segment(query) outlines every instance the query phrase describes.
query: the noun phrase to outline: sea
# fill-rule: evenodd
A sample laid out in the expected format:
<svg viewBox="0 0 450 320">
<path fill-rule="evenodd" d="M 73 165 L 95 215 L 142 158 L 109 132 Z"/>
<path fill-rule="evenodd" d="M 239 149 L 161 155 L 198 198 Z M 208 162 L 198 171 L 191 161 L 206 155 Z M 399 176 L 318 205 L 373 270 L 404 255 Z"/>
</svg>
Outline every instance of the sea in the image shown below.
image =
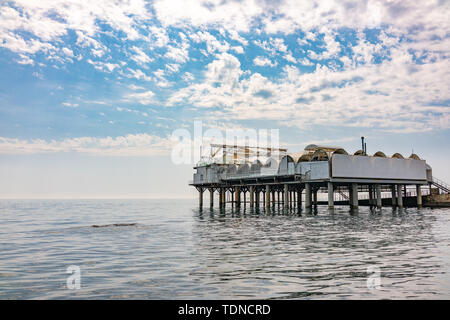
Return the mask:
<svg viewBox="0 0 450 320">
<path fill-rule="evenodd" d="M 450 208 L 394 209 L 387 207 L 380 210 L 361 207 L 357 210 L 351 210 L 346 206 L 336 207 L 333 211 L 321 206 L 311 212 L 295 209 L 285 210 L 276 206 L 269 211 L 242 207 L 238 210 L 228 206 L 224 209 L 204 207 L 200 209 L 195 199 L 113 200 L 0 200 L 0 299 L 450 299 Z"/>
</svg>

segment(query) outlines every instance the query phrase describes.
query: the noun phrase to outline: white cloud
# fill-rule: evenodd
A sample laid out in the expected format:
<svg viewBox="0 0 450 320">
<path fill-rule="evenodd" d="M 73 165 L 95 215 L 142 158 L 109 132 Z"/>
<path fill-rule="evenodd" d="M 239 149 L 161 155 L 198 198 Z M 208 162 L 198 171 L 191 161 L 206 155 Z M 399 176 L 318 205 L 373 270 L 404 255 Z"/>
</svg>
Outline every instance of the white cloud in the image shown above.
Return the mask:
<svg viewBox="0 0 450 320">
<path fill-rule="evenodd" d="M 129 134 L 124 136 L 110 137 L 83 137 L 60 140 L 49 140 L 37 139 L 25 140 L 0 137 L 0 154 L 28 154 L 45 153 L 68 152 L 74 152 L 85 153 L 94 155 L 115 156 L 139 156 L 162 155 L 170 154 L 171 147 L 174 143 L 168 138 L 164 138 L 157 136 L 142 133 L 140 134 Z"/>
<path fill-rule="evenodd" d="M 151 58 L 139 48 L 135 46 L 134 46 L 130 49 L 135 52 L 133 53 L 132 53 L 130 58 L 134 61 L 140 65 L 144 65 L 153 61 L 155 59 Z"/>
<path fill-rule="evenodd" d="M 153 38 L 153 45 L 157 47 L 162 47 L 166 46 L 169 42 L 169 37 L 167 34 L 166 29 L 157 27 L 158 26 L 150 26 L 149 29 L 151 33 L 149 38 Z"/>
<path fill-rule="evenodd" d="M 189 59 L 189 55 L 188 51 L 189 47 L 189 42 L 184 38 L 183 37 L 181 43 L 176 43 L 176 45 L 170 45 L 167 47 L 167 51 L 164 56 L 169 59 L 171 59 L 179 63 L 184 63 Z"/>
<path fill-rule="evenodd" d="M 259 57 L 254 58 L 253 63 L 254 65 L 259 66 L 268 66 L 273 67 L 277 65 L 277 61 L 273 62 L 269 59 L 265 57 L 257 56 Z"/>
<path fill-rule="evenodd" d="M 126 98 L 129 99 L 138 101 L 141 104 L 145 105 L 149 104 L 153 101 L 154 93 L 151 91 L 150 90 L 143 92 L 139 92 L 133 93 L 126 95 Z"/>
<path fill-rule="evenodd" d="M 20 56 L 20 60 L 16 60 L 17 63 L 24 65 L 34 65 L 34 60 L 29 57 L 29 56 L 22 54 L 18 55 Z"/>
<path fill-rule="evenodd" d="M 142 70 L 138 69 L 134 70 L 130 68 L 127 68 L 127 70 L 131 73 L 126 75 L 126 76 L 130 78 L 134 78 L 139 80 L 152 81 L 152 77 L 146 75 Z"/>
<path fill-rule="evenodd" d="M 216 52 L 225 52 L 229 50 L 230 49 L 230 45 L 226 42 L 222 42 L 218 41 L 215 37 L 208 32 L 206 31 L 198 31 L 197 33 L 193 33 L 188 36 L 195 42 L 198 43 L 204 42 L 206 43 L 207 53 L 212 54 Z"/>
<path fill-rule="evenodd" d="M 263 12 L 262 8 L 257 3 L 257 1 L 251 0 L 239 2 L 235 1 L 209 1 L 206 6 L 203 1 L 193 0 L 178 1 L 176 0 L 159 0 L 154 2 L 154 7 L 157 17 L 164 25 L 185 26 L 223 25 L 227 30 L 248 31 L 250 22 L 253 18 Z"/>
<path fill-rule="evenodd" d="M 193 81 L 195 79 L 194 75 L 188 72 L 185 72 L 183 76 L 182 77 L 183 80 L 186 81 Z"/>
<path fill-rule="evenodd" d="M 171 73 L 175 73 L 179 71 L 180 67 L 181 67 L 180 64 L 176 64 L 170 63 L 166 65 L 166 67 L 167 71 Z"/>
<path fill-rule="evenodd" d="M 293 57 L 292 53 L 290 52 L 287 53 L 282 57 L 289 62 L 293 63 L 297 63 L 297 59 Z"/>
<path fill-rule="evenodd" d="M 449 60 L 442 57 L 424 64 L 416 64 L 412 59 L 408 42 L 394 48 L 390 48 L 390 58 L 380 63 L 368 63 L 361 65 L 351 64 L 344 68 L 335 70 L 322 66 L 317 66 L 314 73 L 300 73 L 298 69 L 292 66 L 286 66 L 280 78 L 270 80 L 256 73 L 246 78 L 240 78 L 245 73 L 241 69 L 239 61 L 230 55 L 224 53 L 206 67 L 204 82 L 189 85 L 173 94 L 167 102 L 168 105 L 186 104 L 198 107 L 214 108 L 221 107 L 218 111 L 212 112 L 208 115 L 213 118 L 222 117 L 237 120 L 270 120 L 277 119 L 287 125 L 299 127 L 304 129 L 314 125 L 362 127 L 394 132 L 419 132 L 440 129 L 448 129 L 450 125 L 450 111 L 445 101 L 450 101 L 450 90 L 441 84 L 450 82 L 449 74 L 450 64 Z M 264 65 L 270 62 L 260 62 Z"/>
<path fill-rule="evenodd" d="M 65 102 L 61 104 L 66 107 L 75 108 L 79 106 L 79 104 L 67 102 Z"/>
<path fill-rule="evenodd" d="M 242 46 L 233 46 L 231 49 L 237 53 L 239 54 L 243 54 L 244 52 L 244 50 Z"/>
<path fill-rule="evenodd" d="M 72 50 L 68 48 L 64 47 L 65 48 L 62 48 L 63 53 L 67 56 L 70 57 L 74 57 L 74 54 Z"/>
<path fill-rule="evenodd" d="M 99 61 L 93 61 L 90 59 L 88 59 L 87 62 L 92 65 L 93 65 L 95 69 L 102 71 L 111 73 L 115 69 L 120 67 L 118 64 L 110 63 Z"/>
<path fill-rule="evenodd" d="M 144 87 L 135 85 L 136 84 L 131 84 L 127 87 L 133 90 L 141 90 L 145 89 Z"/>
<path fill-rule="evenodd" d="M 77 36 L 83 38 L 79 43 L 87 41 L 93 44 L 96 40 L 91 39 L 99 30 L 99 23 L 106 23 L 115 30 L 123 32 L 129 39 L 134 40 L 140 37 L 137 27 L 142 20 L 148 19 L 150 15 L 147 11 L 145 0 L 118 1 L 113 4 L 109 1 L 93 1 L 95 2 L 72 0 L 42 0 L 38 1 L 14 0 L 0 5 L 0 45 L 14 52 L 33 53 L 40 51 L 46 51 L 54 46 L 49 42 L 57 42 L 62 36 L 66 36 L 69 30 L 76 30 Z M 32 39 L 26 40 L 16 31 L 24 31 L 32 35 Z M 99 48 L 96 46 L 97 54 L 100 54 Z"/>
</svg>

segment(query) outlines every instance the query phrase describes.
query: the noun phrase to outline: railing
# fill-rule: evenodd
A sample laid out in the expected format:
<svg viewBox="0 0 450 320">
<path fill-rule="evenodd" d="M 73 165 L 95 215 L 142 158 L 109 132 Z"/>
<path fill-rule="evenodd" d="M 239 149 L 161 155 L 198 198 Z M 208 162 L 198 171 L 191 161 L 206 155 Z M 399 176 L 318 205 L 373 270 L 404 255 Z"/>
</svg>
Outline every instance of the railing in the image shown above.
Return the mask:
<svg viewBox="0 0 450 320">
<path fill-rule="evenodd" d="M 432 179 L 432 184 L 438 188 L 446 193 L 450 193 L 450 185 L 449 185 L 445 182 L 433 176 Z"/>
<path fill-rule="evenodd" d="M 219 178 L 223 180 L 236 179 L 244 179 L 259 178 L 278 175 L 278 169 L 266 169 L 262 171 L 264 172 L 256 172 L 236 173 L 223 173 L 219 175 Z"/>
</svg>

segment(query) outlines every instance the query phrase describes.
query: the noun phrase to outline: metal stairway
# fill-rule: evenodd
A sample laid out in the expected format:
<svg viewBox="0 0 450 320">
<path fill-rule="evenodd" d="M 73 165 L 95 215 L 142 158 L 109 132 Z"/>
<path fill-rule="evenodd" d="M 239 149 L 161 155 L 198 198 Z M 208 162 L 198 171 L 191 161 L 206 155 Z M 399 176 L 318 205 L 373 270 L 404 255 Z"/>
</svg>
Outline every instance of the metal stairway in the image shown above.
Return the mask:
<svg viewBox="0 0 450 320">
<path fill-rule="evenodd" d="M 340 194 L 345 200 L 349 200 L 349 198 L 344 192 L 339 189 L 337 190 L 338 194 Z"/>
<path fill-rule="evenodd" d="M 445 193 L 449 194 L 450 192 L 450 185 L 449 185 L 443 181 L 433 176 L 432 179 L 431 184 L 441 190 Z"/>
</svg>

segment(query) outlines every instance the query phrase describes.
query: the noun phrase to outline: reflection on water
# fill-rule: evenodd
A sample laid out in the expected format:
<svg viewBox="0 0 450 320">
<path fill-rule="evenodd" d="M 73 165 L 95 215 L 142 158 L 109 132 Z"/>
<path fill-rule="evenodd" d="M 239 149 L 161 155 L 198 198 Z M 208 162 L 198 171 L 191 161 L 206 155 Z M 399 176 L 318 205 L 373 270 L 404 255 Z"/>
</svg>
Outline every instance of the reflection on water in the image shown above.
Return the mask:
<svg viewBox="0 0 450 320">
<path fill-rule="evenodd" d="M 179 200 L 69 200 L 23 201 L 1 200 L 0 205 L 1 223 L 0 238 L 0 298 L 39 299 L 93 298 L 196 299 L 256 298 L 271 299 L 325 298 L 342 299 L 360 298 L 367 299 L 390 298 L 450 298 L 450 209 L 394 209 L 371 210 L 365 206 L 351 212 L 346 206 L 329 211 L 325 206 L 311 212 L 273 208 L 269 211 L 244 209 L 197 209 L 195 201 Z M 70 290 L 66 288 L 67 266 L 79 266 L 81 271 L 81 290 Z M 375 275 L 381 286 L 372 287 L 370 281 Z"/>
</svg>

